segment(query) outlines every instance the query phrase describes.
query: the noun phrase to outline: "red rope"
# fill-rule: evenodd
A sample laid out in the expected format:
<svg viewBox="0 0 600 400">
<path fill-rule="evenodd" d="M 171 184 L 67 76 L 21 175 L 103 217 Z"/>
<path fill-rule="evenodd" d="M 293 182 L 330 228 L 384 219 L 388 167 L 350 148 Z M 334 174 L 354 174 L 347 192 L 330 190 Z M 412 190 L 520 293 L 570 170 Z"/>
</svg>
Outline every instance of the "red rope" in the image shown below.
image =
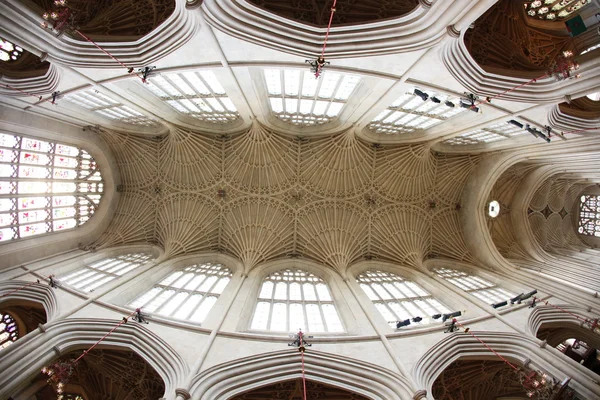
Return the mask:
<svg viewBox="0 0 600 400">
<path fill-rule="evenodd" d="M 561 132 L 563 135 L 568 134 L 572 134 L 581 132 L 586 131 L 596 130 L 600 130 L 600 127 L 597 127 L 593 128 L 588 128 L 576 130 L 569 131 L 565 132 Z"/>
<path fill-rule="evenodd" d="M 10 89 L 18 91 L 26 95 L 34 97 L 39 100 L 43 99 L 42 98 L 42 96 L 38 96 L 31 93 L 27 92 L 15 87 L 2 83 L 0 83 L 0 85 L 1 85 Z"/>
<path fill-rule="evenodd" d="M 299 343 L 301 355 L 302 369 L 303 390 L 303 400 L 307 400 L 306 381 L 305 377 L 304 356 L 304 350 L 302 350 L 303 342 L 303 334 L 300 330 L 299 334 Z"/>
<path fill-rule="evenodd" d="M 487 103 L 494 99 L 499 98 L 499 97 L 518 89 L 545 77 L 549 76 L 546 72 L 545 74 L 540 76 L 541 77 L 534 78 L 527 82 L 514 87 L 507 90 L 503 92 L 487 98 L 486 99 L 485 101 L 480 101 L 472 106 L 471 105 L 471 109 L 483 103 Z"/>
<path fill-rule="evenodd" d="M 475 335 L 469 330 L 465 330 L 465 332 L 470 334 L 471 336 L 477 340 L 487 348 L 513 369 L 513 370 L 518 371 L 519 369 L 498 353 L 486 343 Z M 464 326 L 459 322 L 455 319 L 452 321 L 464 329 Z"/>
<path fill-rule="evenodd" d="M 82 358 L 86 355 L 94 348 L 118 328 L 122 325 L 127 322 L 129 318 L 133 316 L 135 313 L 139 311 L 139 309 L 134 310 L 129 316 L 126 317 L 113 328 L 105 335 L 93 345 L 88 349 L 83 352 L 78 358 L 73 361 L 73 364 L 75 364 Z"/>
<path fill-rule="evenodd" d="M 40 283 L 36 281 L 37 282 L 32 282 L 17 289 L 11 291 L 0 296 L 0 298 L 7 296 L 11 294 L 19 291 L 28 287 Z M 50 277 L 51 276 L 47 277 L 50 278 Z"/>
<path fill-rule="evenodd" d="M 324 56 L 327 43 L 330 32 L 331 27 L 334 14 L 336 10 L 335 9 L 337 1 L 338 0 L 334 0 L 332 5 L 330 17 L 326 34 L 322 51 L 321 55 L 322 59 Z"/>
<path fill-rule="evenodd" d="M 556 309 L 558 309 L 580 320 L 584 321 L 588 323 L 594 323 L 594 321 L 580 316 L 571 312 L 568 311 L 558 306 L 552 304 L 547 301 L 544 301 L 538 298 L 534 297 L 534 301 L 537 300 Z"/>
<path fill-rule="evenodd" d="M 111 54 L 99 45 L 90 38 L 78 30 L 74 31 L 79 34 L 81 36 L 86 40 L 91 43 L 100 50 L 110 57 L 115 61 L 125 68 L 133 70 L 134 69 L 130 67 L 125 64 Z M 147 81 L 141 76 L 138 73 L 134 72 L 142 81 L 144 83 Z"/>
</svg>

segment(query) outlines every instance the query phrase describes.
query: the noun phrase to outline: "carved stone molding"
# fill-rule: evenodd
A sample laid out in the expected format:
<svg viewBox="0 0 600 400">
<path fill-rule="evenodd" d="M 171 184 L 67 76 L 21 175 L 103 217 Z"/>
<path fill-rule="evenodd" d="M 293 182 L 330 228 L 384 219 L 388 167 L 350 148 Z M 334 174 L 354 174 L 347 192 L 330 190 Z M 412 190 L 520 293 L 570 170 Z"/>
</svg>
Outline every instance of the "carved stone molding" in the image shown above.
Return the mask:
<svg viewBox="0 0 600 400">
<path fill-rule="evenodd" d="M 191 395 L 186 389 L 178 388 L 175 390 L 176 395 L 181 397 L 185 400 L 189 400 L 191 397 Z"/>
<path fill-rule="evenodd" d="M 413 400 L 419 400 L 426 399 L 427 397 L 427 391 L 425 390 L 417 390 L 413 396 Z"/>
</svg>

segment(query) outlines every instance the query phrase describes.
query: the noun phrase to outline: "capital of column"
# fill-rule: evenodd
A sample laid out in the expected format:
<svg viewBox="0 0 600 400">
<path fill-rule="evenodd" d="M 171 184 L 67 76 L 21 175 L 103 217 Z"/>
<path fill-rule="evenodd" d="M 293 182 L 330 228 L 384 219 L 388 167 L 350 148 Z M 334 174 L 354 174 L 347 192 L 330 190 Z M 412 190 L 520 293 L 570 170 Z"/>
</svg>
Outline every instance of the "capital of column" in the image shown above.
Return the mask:
<svg viewBox="0 0 600 400">
<path fill-rule="evenodd" d="M 450 36 L 454 38 L 459 38 L 460 36 L 460 31 L 457 29 L 456 29 L 455 25 L 451 25 L 447 27 L 447 32 L 449 35 Z"/>
<path fill-rule="evenodd" d="M 179 388 L 175 389 L 176 396 L 183 398 L 184 400 L 188 400 L 191 398 L 191 394 L 186 390 L 184 389 Z"/>
<path fill-rule="evenodd" d="M 413 400 L 419 400 L 426 399 L 427 393 L 427 391 L 422 389 L 417 391 L 416 391 L 413 396 Z"/>
<path fill-rule="evenodd" d="M 203 0 L 187 0 L 186 5 L 186 9 L 190 10 L 195 9 L 199 7 L 203 4 Z"/>
<path fill-rule="evenodd" d="M 422 7 L 427 9 L 431 7 L 432 6 L 432 2 L 429 0 L 419 0 L 419 3 Z"/>
</svg>

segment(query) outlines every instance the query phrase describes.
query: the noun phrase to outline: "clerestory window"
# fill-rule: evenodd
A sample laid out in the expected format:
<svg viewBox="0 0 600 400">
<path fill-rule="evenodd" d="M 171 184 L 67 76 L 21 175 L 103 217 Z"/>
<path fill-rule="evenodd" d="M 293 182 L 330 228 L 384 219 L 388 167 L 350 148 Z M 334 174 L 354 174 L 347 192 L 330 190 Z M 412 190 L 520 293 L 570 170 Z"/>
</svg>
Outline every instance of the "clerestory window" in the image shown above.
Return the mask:
<svg viewBox="0 0 600 400">
<path fill-rule="evenodd" d="M 60 231 L 77 227 L 85 223 L 97 209 L 104 190 L 102 176 L 94 159 L 85 151 L 79 148 L 62 144 L 14 135 L 0 134 L 0 241 L 14 240 L 44 233 Z"/>
<path fill-rule="evenodd" d="M 516 296 L 513 293 L 509 292 L 486 280 L 476 276 L 469 274 L 465 272 L 446 268 L 439 268 L 434 270 L 439 277 L 444 279 L 461 289 L 469 293 L 490 305 L 504 301 L 507 301 Z"/>
<path fill-rule="evenodd" d="M 365 293 L 392 328 L 396 328 L 396 321 L 401 321 L 418 317 L 422 318 L 421 324 L 431 323 L 434 321 L 431 317 L 437 314 L 449 313 L 451 311 L 441 303 L 433 298 L 431 294 L 418 285 L 395 274 L 377 270 L 369 270 L 357 276 L 357 281 Z"/>
<path fill-rule="evenodd" d="M 129 304 L 133 308 L 141 307 L 143 313 L 148 313 L 196 323 L 202 323 L 231 279 L 232 271 L 224 265 L 216 263 L 205 263 L 191 265 L 173 273 Z"/>
<path fill-rule="evenodd" d="M 261 287 L 251 326 L 251 329 L 284 332 L 296 332 L 301 329 L 306 332 L 343 332 L 344 328 L 339 317 L 328 287 L 322 279 L 311 273 L 300 269 L 287 269 L 273 273 L 264 279 Z"/>
<path fill-rule="evenodd" d="M 131 253 L 107 258 L 89 264 L 69 274 L 59 278 L 59 281 L 77 289 L 89 292 L 143 265 L 154 258 L 152 255 L 144 253 Z"/>
<path fill-rule="evenodd" d="M 339 116 L 348 100 L 361 80 L 358 76 L 327 71 L 318 79 L 310 72 L 306 70 L 292 69 L 283 70 L 277 69 L 267 69 L 263 71 L 268 93 L 268 99 L 271 110 L 278 119 L 299 126 L 312 126 L 321 125 L 333 121 Z"/>
<path fill-rule="evenodd" d="M 580 198 L 580 207 L 578 228 L 578 232 L 584 235 L 600 237 L 600 195 L 582 195 Z"/>
</svg>

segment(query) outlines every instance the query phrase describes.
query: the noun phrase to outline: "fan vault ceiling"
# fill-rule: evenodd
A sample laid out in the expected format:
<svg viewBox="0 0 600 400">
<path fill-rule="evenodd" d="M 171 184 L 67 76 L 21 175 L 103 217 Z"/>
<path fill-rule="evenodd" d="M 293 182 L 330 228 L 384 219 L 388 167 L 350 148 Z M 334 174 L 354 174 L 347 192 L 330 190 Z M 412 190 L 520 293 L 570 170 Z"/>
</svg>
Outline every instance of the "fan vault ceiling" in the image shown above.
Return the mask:
<svg viewBox="0 0 600 400">
<path fill-rule="evenodd" d="M 170 257 L 204 251 L 219 251 L 238 257 L 248 270 L 259 263 L 283 257 L 305 257 L 330 266 L 342 273 L 352 263 L 365 258 L 385 259 L 419 268 L 424 259 L 440 256 L 466 261 L 473 261 L 463 241 L 459 220 L 459 201 L 465 181 L 479 160 L 478 156 L 466 155 L 454 156 L 436 155 L 423 145 L 401 146 L 373 146 L 360 141 L 349 131 L 333 136 L 309 140 L 281 135 L 256 123 L 246 132 L 237 136 L 212 137 L 177 128 L 165 137 L 152 139 L 105 130 L 100 131 L 115 153 L 122 176 L 122 197 L 111 226 L 93 247 L 142 242 L 158 243 Z"/>
</svg>

